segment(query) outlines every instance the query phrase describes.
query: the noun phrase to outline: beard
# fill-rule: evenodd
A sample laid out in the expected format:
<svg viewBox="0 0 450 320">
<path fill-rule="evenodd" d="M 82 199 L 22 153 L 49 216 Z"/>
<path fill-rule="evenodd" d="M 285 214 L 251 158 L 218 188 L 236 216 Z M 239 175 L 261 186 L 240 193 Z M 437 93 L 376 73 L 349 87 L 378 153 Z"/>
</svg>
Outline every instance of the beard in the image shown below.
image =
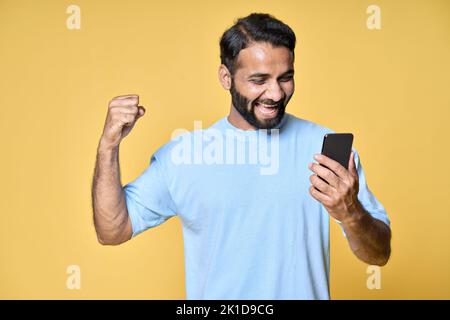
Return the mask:
<svg viewBox="0 0 450 320">
<path fill-rule="evenodd" d="M 271 129 L 276 127 L 281 121 L 285 113 L 285 109 L 290 97 L 285 103 L 284 99 L 277 102 L 270 100 L 258 101 L 254 101 L 250 104 L 250 100 L 238 92 L 232 78 L 230 91 L 232 99 L 232 103 L 234 107 L 247 122 L 254 127 L 258 129 Z M 259 102 L 270 105 L 276 105 L 278 109 L 278 113 L 274 118 L 261 120 L 256 117 L 255 110 L 255 106 L 257 102 Z M 249 104 L 251 109 L 248 109 Z"/>
</svg>

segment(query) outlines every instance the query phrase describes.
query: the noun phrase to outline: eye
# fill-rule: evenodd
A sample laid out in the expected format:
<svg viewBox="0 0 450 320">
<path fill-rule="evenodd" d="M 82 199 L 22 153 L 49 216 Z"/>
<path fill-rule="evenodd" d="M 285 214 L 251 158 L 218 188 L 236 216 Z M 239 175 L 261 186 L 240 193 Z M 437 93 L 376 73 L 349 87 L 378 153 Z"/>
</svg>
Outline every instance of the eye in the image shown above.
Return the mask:
<svg viewBox="0 0 450 320">
<path fill-rule="evenodd" d="M 261 85 L 265 83 L 265 81 L 263 80 L 251 80 L 249 81 L 255 84 L 260 85 Z"/>
<path fill-rule="evenodd" d="M 287 77 L 286 77 L 279 79 L 283 82 L 288 82 L 292 80 L 294 78 L 291 76 Z"/>
</svg>

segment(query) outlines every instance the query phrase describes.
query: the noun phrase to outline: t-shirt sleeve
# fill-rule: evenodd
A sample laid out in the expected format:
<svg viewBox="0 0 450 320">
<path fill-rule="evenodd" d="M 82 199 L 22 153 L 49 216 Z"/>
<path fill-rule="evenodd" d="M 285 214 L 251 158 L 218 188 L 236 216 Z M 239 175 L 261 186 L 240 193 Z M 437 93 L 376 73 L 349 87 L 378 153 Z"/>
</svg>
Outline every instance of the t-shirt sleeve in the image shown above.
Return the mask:
<svg viewBox="0 0 450 320">
<path fill-rule="evenodd" d="M 170 218 L 176 215 L 177 210 L 170 194 L 163 170 L 163 165 L 154 153 L 151 158 L 149 165 L 143 173 L 133 181 L 124 186 L 124 190 L 127 210 L 130 217 L 133 231 L 132 238 L 146 230 L 158 226 Z"/>
<path fill-rule="evenodd" d="M 370 190 L 367 183 L 365 174 L 360 159 L 358 152 L 353 148 L 355 163 L 358 174 L 359 180 L 359 187 L 358 198 L 361 203 L 366 211 L 374 218 L 380 220 L 389 226 L 390 226 L 390 221 L 386 211 L 382 204 L 378 200 L 375 196 Z M 341 227 L 343 232 L 344 236 L 346 236 L 345 232 L 340 222 L 336 220 Z"/>
</svg>

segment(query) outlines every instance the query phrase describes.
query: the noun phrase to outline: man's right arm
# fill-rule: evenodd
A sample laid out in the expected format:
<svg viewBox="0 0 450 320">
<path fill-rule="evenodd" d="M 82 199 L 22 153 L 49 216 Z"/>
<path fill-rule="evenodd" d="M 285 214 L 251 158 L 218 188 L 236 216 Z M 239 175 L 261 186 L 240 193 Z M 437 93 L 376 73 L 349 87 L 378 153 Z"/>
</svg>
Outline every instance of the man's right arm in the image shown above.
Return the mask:
<svg viewBox="0 0 450 320">
<path fill-rule="evenodd" d="M 119 145 L 122 140 L 132 129 L 136 121 L 145 114 L 145 109 L 139 105 L 139 97 L 136 95 L 128 95 L 114 98 L 109 104 L 108 111 L 102 136 L 98 145 L 96 162 L 92 186 L 92 203 L 94 215 L 94 223 L 97 236 L 99 242 L 104 245 L 117 245 L 127 241 L 132 238 L 132 230 L 131 221 L 127 211 L 125 196 L 120 176 L 119 153 Z"/>
</svg>

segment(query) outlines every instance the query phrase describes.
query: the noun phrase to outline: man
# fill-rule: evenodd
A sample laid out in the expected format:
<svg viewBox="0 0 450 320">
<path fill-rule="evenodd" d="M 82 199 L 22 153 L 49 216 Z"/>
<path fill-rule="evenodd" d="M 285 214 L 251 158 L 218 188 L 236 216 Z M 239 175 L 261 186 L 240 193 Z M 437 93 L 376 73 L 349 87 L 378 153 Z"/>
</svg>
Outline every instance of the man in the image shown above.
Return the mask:
<svg viewBox="0 0 450 320">
<path fill-rule="evenodd" d="M 93 205 L 95 226 L 99 242 L 105 245 L 118 245 L 176 215 L 181 218 L 184 238 L 187 299 L 329 299 L 329 216 L 340 224 L 352 250 L 357 257 L 368 264 L 385 265 L 390 257 L 390 223 L 385 210 L 368 188 L 356 149 L 352 150 L 348 170 L 333 160 L 323 156 L 316 159 L 318 163 L 313 163 L 314 156 L 320 152 L 324 134 L 334 131 L 286 113 L 285 109 L 294 92 L 294 51 L 296 39 L 293 31 L 287 25 L 267 14 L 253 14 L 238 20 L 235 25 L 225 32 L 220 42 L 222 63 L 219 69 L 219 79 L 223 87 L 231 93 L 230 114 L 206 129 L 183 134 L 164 145 L 154 153 L 149 166 L 137 179 L 122 188 L 118 156 L 120 143 L 145 111 L 136 95 L 118 96 L 110 102 L 104 129 L 99 145 L 93 184 Z M 262 154 L 276 160 L 276 164 L 267 172 L 261 171 L 261 161 L 249 161 Z M 236 146 L 245 161 L 236 163 L 230 150 L 229 145 Z M 185 154 L 197 142 L 197 146 L 193 152 L 194 160 Z M 206 162 L 204 149 L 215 148 Z M 226 161 L 220 155 L 224 148 Z M 202 134 L 203 138 L 198 141 L 197 134 Z"/>
</svg>

